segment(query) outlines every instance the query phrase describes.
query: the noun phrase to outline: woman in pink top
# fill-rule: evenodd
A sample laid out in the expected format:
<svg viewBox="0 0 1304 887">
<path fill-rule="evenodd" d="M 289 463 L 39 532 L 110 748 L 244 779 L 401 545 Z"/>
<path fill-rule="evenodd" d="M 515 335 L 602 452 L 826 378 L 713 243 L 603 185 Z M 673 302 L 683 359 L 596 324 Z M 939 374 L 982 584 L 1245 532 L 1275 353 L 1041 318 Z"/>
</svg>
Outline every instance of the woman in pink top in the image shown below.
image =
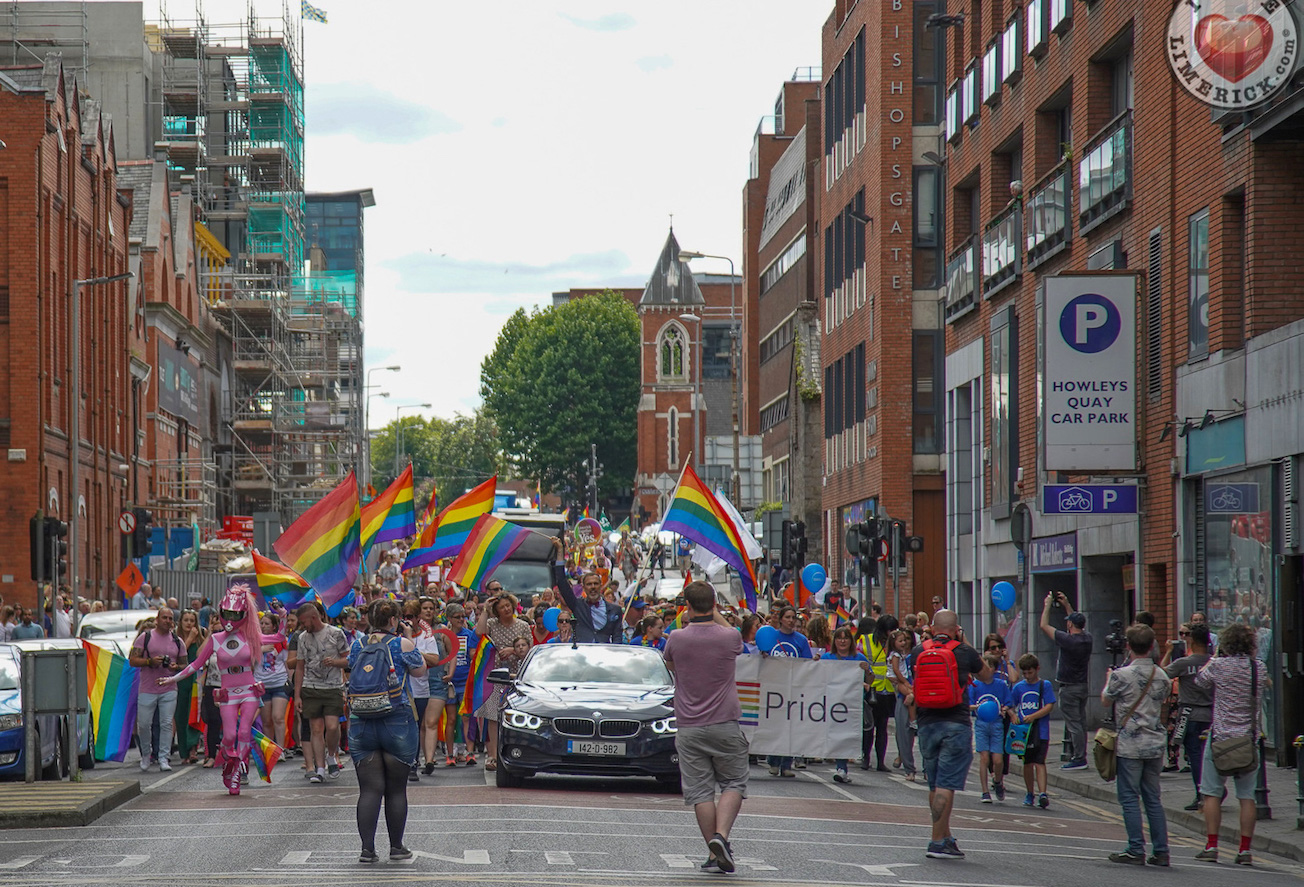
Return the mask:
<svg viewBox="0 0 1304 887">
<path fill-rule="evenodd" d="M 286 639 L 281 634 L 263 635 L 257 617 L 257 607 L 247 583 L 234 583 L 226 593 L 219 608 L 219 628 L 210 634 L 190 664 L 176 674 L 158 679 L 159 686 L 168 686 L 196 672 L 214 655 L 221 675 L 221 687 L 213 694 L 220 707 L 223 737 L 219 757 L 224 759 L 222 777 L 230 795 L 239 795 L 241 776 L 246 770 L 251 747 L 253 721 L 259 710 L 264 690 L 263 685 L 255 680 L 254 669 L 264 644 L 280 644 Z"/>
</svg>

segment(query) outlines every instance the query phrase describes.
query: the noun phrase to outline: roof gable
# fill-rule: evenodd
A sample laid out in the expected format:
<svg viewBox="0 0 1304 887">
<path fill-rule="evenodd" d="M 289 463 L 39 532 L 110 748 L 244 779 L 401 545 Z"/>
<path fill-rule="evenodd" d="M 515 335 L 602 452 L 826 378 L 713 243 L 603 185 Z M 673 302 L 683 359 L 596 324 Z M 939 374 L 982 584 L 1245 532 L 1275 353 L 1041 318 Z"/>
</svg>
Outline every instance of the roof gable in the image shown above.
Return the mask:
<svg viewBox="0 0 1304 887">
<path fill-rule="evenodd" d="M 688 265 L 679 258 L 680 248 L 672 228 L 639 302 L 639 306 L 666 305 L 704 305 L 705 301 Z"/>
</svg>

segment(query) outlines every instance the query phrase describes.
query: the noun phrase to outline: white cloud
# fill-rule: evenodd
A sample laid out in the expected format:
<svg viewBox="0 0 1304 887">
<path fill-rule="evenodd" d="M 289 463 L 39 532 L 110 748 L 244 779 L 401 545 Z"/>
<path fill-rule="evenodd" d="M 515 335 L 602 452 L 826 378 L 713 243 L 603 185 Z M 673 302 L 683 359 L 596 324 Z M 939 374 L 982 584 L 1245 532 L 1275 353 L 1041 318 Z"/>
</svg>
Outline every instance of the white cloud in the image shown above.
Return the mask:
<svg viewBox="0 0 1304 887">
<path fill-rule="evenodd" d="M 345 134 L 352 135 L 364 142 L 412 143 L 430 136 L 457 133 L 464 127 L 440 111 L 365 83 L 344 82 L 309 86 L 306 91 L 306 116 L 312 120 L 312 135 L 318 137 Z"/>
<path fill-rule="evenodd" d="M 585 19 L 565 13 L 559 13 L 560 17 L 574 25 L 583 29 L 602 32 L 610 32 L 627 30 L 633 28 L 637 22 L 633 17 L 625 13 L 613 13 L 590 19 Z"/>
<path fill-rule="evenodd" d="M 638 68 L 645 72 L 653 72 L 659 70 L 670 69 L 673 65 L 673 59 L 667 54 L 655 56 L 646 56 L 636 59 L 635 63 Z"/>
</svg>

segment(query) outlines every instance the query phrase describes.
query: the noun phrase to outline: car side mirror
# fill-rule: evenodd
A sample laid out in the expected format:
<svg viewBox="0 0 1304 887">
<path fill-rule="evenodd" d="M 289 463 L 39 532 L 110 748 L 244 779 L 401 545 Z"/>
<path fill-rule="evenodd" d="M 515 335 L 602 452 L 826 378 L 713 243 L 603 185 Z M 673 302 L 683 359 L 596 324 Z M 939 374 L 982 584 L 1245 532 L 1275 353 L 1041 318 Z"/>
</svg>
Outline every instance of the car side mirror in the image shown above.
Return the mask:
<svg viewBox="0 0 1304 887">
<path fill-rule="evenodd" d="M 515 683 L 508 668 L 502 667 L 493 669 L 487 674 L 487 681 L 492 684 L 504 684 L 509 685 Z"/>
</svg>

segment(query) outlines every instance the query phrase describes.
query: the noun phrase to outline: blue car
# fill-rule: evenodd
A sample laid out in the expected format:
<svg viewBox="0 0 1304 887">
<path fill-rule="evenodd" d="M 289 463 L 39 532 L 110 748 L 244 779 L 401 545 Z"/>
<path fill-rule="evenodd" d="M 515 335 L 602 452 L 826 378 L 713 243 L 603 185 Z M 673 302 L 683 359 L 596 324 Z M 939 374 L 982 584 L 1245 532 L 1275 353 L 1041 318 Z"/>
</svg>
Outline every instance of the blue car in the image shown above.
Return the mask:
<svg viewBox="0 0 1304 887">
<path fill-rule="evenodd" d="M 37 639 L 0 644 L 0 779 L 21 779 L 25 777 L 25 732 L 23 722 L 21 692 L 21 655 L 23 650 L 60 649 L 77 649 L 81 642 L 69 639 Z M 59 779 L 68 774 L 67 751 L 62 740 L 61 717 L 54 715 L 43 715 L 38 718 L 38 744 L 40 759 L 37 769 L 43 779 Z M 77 717 L 78 763 L 84 770 L 94 766 L 89 717 L 83 714 Z"/>
</svg>

